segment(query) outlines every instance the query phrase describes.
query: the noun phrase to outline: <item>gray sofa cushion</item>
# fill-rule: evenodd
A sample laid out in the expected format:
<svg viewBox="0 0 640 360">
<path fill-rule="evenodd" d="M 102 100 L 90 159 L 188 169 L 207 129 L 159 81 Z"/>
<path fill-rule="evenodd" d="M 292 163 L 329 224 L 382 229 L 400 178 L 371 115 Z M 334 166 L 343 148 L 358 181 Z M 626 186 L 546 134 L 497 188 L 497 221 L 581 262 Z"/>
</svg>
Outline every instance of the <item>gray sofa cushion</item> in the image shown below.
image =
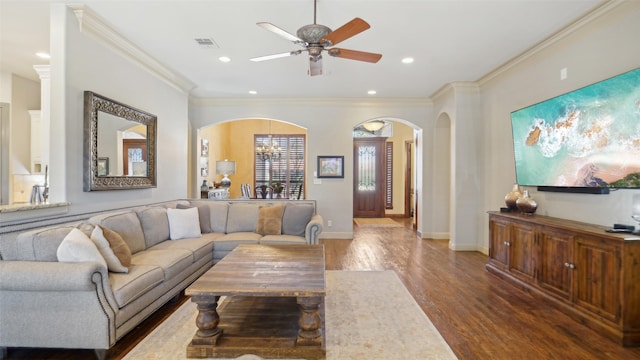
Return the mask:
<svg viewBox="0 0 640 360">
<path fill-rule="evenodd" d="M 315 211 L 313 204 L 301 204 L 287 203 L 283 216 L 282 225 L 282 234 L 289 235 L 300 236 L 304 237 L 305 235 L 306 226 L 309 222 Z"/>
<path fill-rule="evenodd" d="M 237 233 L 231 233 L 214 239 L 214 251 L 229 251 L 234 249 L 237 245 L 242 244 L 258 244 L 260 239 L 262 236 L 259 234 L 251 232 L 241 232 Z"/>
<path fill-rule="evenodd" d="M 46 229 L 41 229 L 25 232 L 18 235 L 16 239 L 17 255 L 17 260 L 46 261 L 57 261 L 57 257 L 56 253 L 59 246 L 63 239 L 70 233 L 74 226 L 59 226 Z"/>
<path fill-rule="evenodd" d="M 193 255 L 191 251 L 180 249 L 159 249 L 155 250 L 147 249 L 148 250 L 133 255 L 131 262 L 137 265 L 148 265 L 160 267 L 164 273 L 164 279 L 167 280 L 174 278 L 187 268 L 193 263 Z"/>
<path fill-rule="evenodd" d="M 137 215 L 139 219 L 144 232 L 145 242 L 145 248 L 151 247 L 161 242 L 169 239 L 169 224 L 167 216 L 167 209 L 163 207 L 152 206 L 150 207 L 143 208 L 137 211 Z"/>
<path fill-rule="evenodd" d="M 197 200 L 192 200 L 190 205 L 196 206 L 200 206 L 205 205 L 209 207 L 210 219 L 211 232 L 220 233 L 225 233 L 226 229 L 227 220 L 229 204 L 223 201 Z"/>
<path fill-rule="evenodd" d="M 241 232 L 255 232 L 258 220 L 259 206 L 256 204 L 233 204 L 229 206 L 227 219 L 226 232 L 227 234 Z"/>
<path fill-rule="evenodd" d="M 193 255 L 193 262 L 196 262 L 203 258 L 211 257 L 213 252 L 213 240 L 225 235 L 220 233 L 211 233 L 207 234 L 203 234 L 201 238 L 182 239 L 174 241 L 165 241 L 147 250 L 155 250 L 162 249 L 166 250 L 179 249 L 189 250 Z"/>
<path fill-rule="evenodd" d="M 93 224 L 99 224 L 116 232 L 120 235 L 130 248 L 132 254 L 143 250 L 146 248 L 144 235 L 140 221 L 135 212 L 131 211 L 119 213 L 111 213 L 100 215 L 93 217 L 88 220 Z"/>
<path fill-rule="evenodd" d="M 117 305 L 121 308 L 130 303 L 164 281 L 164 274 L 162 269 L 158 266 L 142 265 L 133 264 L 129 269 L 129 273 L 110 273 L 109 280 Z"/>
<path fill-rule="evenodd" d="M 209 206 L 205 204 L 191 205 L 178 204 L 176 208 L 179 209 L 185 209 L 193 207 L 197 207 L 199 216 L 200 230 L 201 234 L 208 233 L 212 232 L 210 216 L 210 210 Z"/>
</svg>

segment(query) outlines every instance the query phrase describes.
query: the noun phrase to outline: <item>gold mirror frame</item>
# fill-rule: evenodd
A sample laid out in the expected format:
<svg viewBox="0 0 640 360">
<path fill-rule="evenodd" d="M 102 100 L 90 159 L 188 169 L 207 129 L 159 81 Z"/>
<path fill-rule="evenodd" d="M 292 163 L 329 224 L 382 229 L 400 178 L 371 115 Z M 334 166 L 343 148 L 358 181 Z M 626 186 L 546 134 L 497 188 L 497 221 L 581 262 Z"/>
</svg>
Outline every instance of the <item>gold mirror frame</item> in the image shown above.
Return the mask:
<svg viewBox="0 0 640 360">
<path fill-rule="evenodd" d="M 156 176 L 156 148 L 157 116 L 148 113 L 110 99 L 90 91 L 84 91 L 84 149 L 83 153 L 84 171 L 84 191 L 121 190 L 151 188 L 157 187 Z M 147 159 L 148 165 L 147 176 L 98 176 L 98 115 L 99 111 L 147 126 Z"/>
</svg>

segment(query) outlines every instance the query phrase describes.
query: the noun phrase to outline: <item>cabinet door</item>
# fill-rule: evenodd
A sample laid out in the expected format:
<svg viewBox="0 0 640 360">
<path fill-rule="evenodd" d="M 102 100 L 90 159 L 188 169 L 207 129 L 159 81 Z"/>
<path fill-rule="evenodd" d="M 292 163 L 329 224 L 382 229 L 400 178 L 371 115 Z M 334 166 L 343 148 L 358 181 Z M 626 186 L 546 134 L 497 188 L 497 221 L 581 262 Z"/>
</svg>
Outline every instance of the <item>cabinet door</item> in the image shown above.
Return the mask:
<svg viewBox="0 0 640 360">
<path fill-rule="evenodd" d="M 509 222 L 496 219 L 490 219 L 489 228 L 489 262 L 493 265 L 504 270 L 508 270 L 508 263 L 509 243 L 511 240 L 511 227 Z"/>
<path fill-rule="evenodd" d="M 509 243 L 509 270 L 513 275 L 522 279 L 528 282 L 532 282 L 535 278 L 535 273 L 536 269 L 535 258 L 536 246 L 535 242 L 536 238 L 536 227 L 524 224 L 514 223 L 512 230 L 512 239 Z"/>
<path fill-rule="evenodd" d="M 540 250 L 538 283 L 540 287 L 555 295 L 567 300 L 570 299 L 571 281 L 571 270 L 570 266 L 572 257 L 571 251 L 572 235 L 559 231 L 549 230 L 540 235 L 539 244 Z"/>
<path fill-rule="evenodd" d="M 572 271 L 574 279 L 574 301 L 579 306 L 613 322 L 618 322 L 620 315 L 620 274 L 621 262 L 619 245 L 594 237 L 580 236 L 575 238 L 574 253 L 574 263 L 575 267 Z"/>
</svg>

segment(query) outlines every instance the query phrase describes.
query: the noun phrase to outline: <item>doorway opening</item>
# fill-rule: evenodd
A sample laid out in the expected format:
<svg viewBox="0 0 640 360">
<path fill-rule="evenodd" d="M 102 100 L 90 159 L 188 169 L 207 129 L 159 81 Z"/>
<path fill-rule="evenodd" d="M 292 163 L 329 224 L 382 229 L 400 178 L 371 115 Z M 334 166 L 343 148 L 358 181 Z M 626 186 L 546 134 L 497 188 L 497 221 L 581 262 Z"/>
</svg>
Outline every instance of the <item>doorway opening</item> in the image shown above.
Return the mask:
<svg viewBox="0 0 640 360">
<path fill-rule="evenodd" d="M 417 227 L 417 201 L 415 188 L 416 180 L 416 159 L 415 155 L 416 131 L 408 122 L 388 119 L 374 119 L 354 127 L 353 143 L 353 218 L 412 218 L 414 228 Z M 375 127 L 365 126 L 371 123 L 377 123 Z"/>
</svg>

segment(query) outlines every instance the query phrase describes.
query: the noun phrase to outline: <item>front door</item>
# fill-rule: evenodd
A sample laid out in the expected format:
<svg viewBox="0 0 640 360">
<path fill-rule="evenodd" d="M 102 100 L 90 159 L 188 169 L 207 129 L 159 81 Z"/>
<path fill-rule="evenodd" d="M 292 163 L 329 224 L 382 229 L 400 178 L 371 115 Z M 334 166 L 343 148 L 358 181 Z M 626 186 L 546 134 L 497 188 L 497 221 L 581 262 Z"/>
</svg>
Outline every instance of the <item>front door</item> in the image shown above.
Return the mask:
<svg viewBox="0 0 640 360">
<path fill-rule="evenodd" d="M 384 174 L 385 164 L 385 145 L 386 137 L 376 138 L 354 139 L 354 182 L 353 217 L 385 217 L 385 178 Z"/>
<path fill-rule="evenodd" d="M 147 159 L 147 143 L 146 139 L 123 139 L 123 153 L 124 175 L 127 176 L 148 176 L 147 165 L 146 163 Z"/>
</svg>

